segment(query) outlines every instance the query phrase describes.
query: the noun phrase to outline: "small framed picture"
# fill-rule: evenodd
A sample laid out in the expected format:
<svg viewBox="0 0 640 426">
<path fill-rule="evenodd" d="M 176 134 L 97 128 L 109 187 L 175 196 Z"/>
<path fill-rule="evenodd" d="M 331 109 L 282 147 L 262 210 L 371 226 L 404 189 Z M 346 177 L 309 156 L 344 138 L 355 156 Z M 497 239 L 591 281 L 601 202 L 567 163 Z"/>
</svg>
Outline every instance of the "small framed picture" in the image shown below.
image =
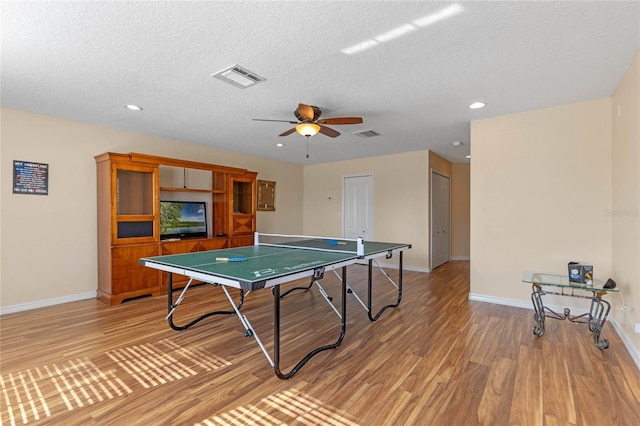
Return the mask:
<svg viewBox="0 0 640 426">
<path fill-rule="evenodd" d="M 49 165 L 44 163 L 37 163 L 25 161 L 21 161 L 13 160 L 13 194 L 48 195 L 49 173 Z"/>
<path fill-rule="evenodd" d="M 258 202 L 257 211 L 275 211 L 275 200 L 276 182 L 270 181 L 258 180 L 257 184 L 258 188 Z"/>
</svg>

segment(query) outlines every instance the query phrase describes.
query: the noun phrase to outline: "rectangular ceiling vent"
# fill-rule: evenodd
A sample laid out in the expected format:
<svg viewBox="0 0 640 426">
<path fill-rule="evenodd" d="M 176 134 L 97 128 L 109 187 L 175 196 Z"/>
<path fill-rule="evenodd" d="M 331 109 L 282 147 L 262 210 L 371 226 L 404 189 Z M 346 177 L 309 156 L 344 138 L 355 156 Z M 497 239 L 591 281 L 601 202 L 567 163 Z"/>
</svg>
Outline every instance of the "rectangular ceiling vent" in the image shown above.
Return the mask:
<svg viewBox="0 0 640 426">
<path fill-rule="evenodd" d="M 223 70 L 211 75 L 213 77 L 226 82 L 240 88 L 246 88 L 261 82 L 266 81 L 266 79 L 257 75 L 257 74 L 246 69 L 238 65 L 233 65 Z"/>
<path fill-rule="evenodd" d="M 380 134 L 373 130 L 363 130 L 365 131 L 361 131 L 353 133 L 355 135 L 364 138 L 369 138 L 377 136 L 381 135 Z"/>
</svg>

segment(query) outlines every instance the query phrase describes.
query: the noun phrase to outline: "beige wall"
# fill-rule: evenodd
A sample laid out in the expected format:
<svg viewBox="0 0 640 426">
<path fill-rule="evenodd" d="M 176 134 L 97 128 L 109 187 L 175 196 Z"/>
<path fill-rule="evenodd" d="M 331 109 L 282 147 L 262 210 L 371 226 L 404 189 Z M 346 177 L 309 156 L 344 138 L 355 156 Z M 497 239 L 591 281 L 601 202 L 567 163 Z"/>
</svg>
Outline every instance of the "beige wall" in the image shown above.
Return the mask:
<svg viewBox="0 0 640 426">
<path fill-rule="evenodd" d="M 451 256 L 453 260 L 460 259 L 469 259 L 470 251 L 470 164 L 466 163 L 451 163 L 451 170 Z"/>
<path fill-rule="evenodd" d="M 104 152 L 136 152 L 245 168 L 259 172 L 258 178 L 277 182 L 276 212 L 258 212 L 258 231 L 297 234 L 342 235 L 342 178 L 349 175 L 370 174 L 374 176 L 375 239 L 412 243 L 414 248 L 405 255 L 405 266 L 410 269 L 428 271 L 429 257 L 428 197 L 430 161 L 429 151 L 423 151 L 302 167 L 178 141 L 153 137 L 77 122 L 2 108 L 1 187 L 0 223 L 2 260 L 0 272 L 0 307 L 26 307 L 49 300 L 63 301 L 89 295 L 96 290 L 96 185 L 94 156 Z M 46 163 L 50 168 L 49 196 L 16 195 L 11 192 L 12 163 L 13 159 Z M 452 165 L 445 161 L 447 174 L 452 175 Z M 441 165 L 437 159 L 433 162 L 439 170 Z"/>
<path fill-rule="evenodd" d="M 94 156 L 104 152 L 136 152 L 245 168 L 258 172 L 258 178 L 277 182 L 277 212 L 259 212 L 257 219 L 258 230 L 263 232 L 302 233 L 302 167 L 177 141 L 141 135 L 123 131 L 8 109 L 1 109 L 1 200 L 0 218 L 2 262 L 0 272 L 1 307 L 21 305 L 44 300 L 62 298 L 95 291 L 97 287 L 96 232 L 96 174 Z M 12 194 L 12 160 L 22 160 L 49 164 L 49 196 L 42 196 Z"/>
<path fill-rule="evenodd" d="M 628 306 L 627 310 L 615 310 L 613 314 L 627 336 L 631 336 L 632 343 L 640 354 L 640 334 L 634 334 L 634 322 L 640 323 L 640 54 L 639 52 L 623 77 L 612 97 L 613 151 L 613 191 L 611 217 L 613 223 L 612 244 L 612 275 L 623 293 Z"/>
<path fill-rule="evenodd" d="M 523 270 L 534 270 L 565 275 L 567 262 L 573 260 L 594 264 L 595 276 L 607 278 L 611 275 L 611 218 L 607 213 L 611 208 L 612 167 L 611 154 L 611 99 L 608 98 L 471 122 L 472 156 L 471 179 L 471 297 L 504 298 L 530 306 L 530 287 L 521 282 Z"/>
<path fill-rule="evenodd" d="M 342 188 L 344 176 L 372 174 L 374 183 L 374 239 L 380 241 L 411 243 L 413 248 L 405 253 L 405 268 L 416 270 L 428 270 L 429 263 L 428 200 L 428 180 L 429 160 L 428 151 L 416 152 L 304 166 L 304 234 L 312 235 L 342 236 Z"/>
<path fill-rule="evenodd" d="M 431 151 L 429 153 L 429 167 L 443 175 L 451 177 L 452 171 L 452 163 L 440 156 Z"/>
<path fill-rule="evenodd" d="M 640 353 L 640 335 L 634 332 L 634 324 L 640 322 L 640 51 L 625 73 L 611 98 L 603 99 L 472 122 L 471 127 L 473 165 L 471 169 L 471 298 L 530 306 L 530 288 L 519 281 L 523 270 L 538 270 L 565 274 L 567 260 L 578 260 L 594 264 L 596 277 L 605 279 L 611 277 L 616 280 L 621 294 L 611 293 L 606 297 L 612 305 L 611 315 L 625 343 L 637 360 Z M 576 304 L 557 298 L 550 303 L 572 306 Z"/>
</svg>

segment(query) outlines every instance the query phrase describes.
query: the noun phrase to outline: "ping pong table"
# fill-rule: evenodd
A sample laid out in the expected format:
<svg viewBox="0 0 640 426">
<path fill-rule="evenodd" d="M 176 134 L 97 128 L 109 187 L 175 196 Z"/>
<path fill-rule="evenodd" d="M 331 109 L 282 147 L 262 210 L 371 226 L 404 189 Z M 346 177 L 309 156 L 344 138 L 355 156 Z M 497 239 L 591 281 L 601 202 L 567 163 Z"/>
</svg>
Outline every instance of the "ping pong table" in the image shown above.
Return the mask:
<svg viewBox="0 0 640 426">
<path fill-rule="evenodd" d="M 168 313 L 166 318 L 173 329 L 183 330 L 208 317 L 220 314 L 236 314 L 245 328 L 245 336 L 253 336 L 279 379 L 290 379 L 314 356 L 322 351 L 339 347 L 346 334 L 346 304 L 347 294 L 352 294 L 367 312 L 370 321 L 376 321 L 386 309 L 398 307 L 402 299 L 403 250 L 412 248 L 410 244 L 363 241 L 363 239 L 340 239 L 304 236 L 255 233 L 254 245 L 209 251 L 141 258 L 140 265 L 168 272 Z M 280 300 L 291 291 L 310 288 L 314 284 L 341 320 L 341 330 L 336 342 L 315 348 L 306 355 L 287 373 L 280 371 Z M 173 321 L 173 314 L 182 301 L 192 282 L 208 283 L 222 288 L 233 310 L 208 312 L 183 325 L 176 325 Z M 246 317 L 240 312 L 246 295 L 250 292 L 267 288 L 272 288 L 274 308 L 274 345 L 272 358 Z M 371 312 L 373 293 L 373 271 L 374 263 L 397 289 L 397 299 L 394 303 L 383 306 L 375 315 Z M 367 296 L 365 304 L 347 282 L 347 266 L 357 263 L 368 262 Z M 329 270 L 336 274 L 341 283 L 341 310 L 337 309 L 319 282 Z M 391 259 L 394 253 L 398 254 L 398 284 L 393 281 L 376 259 L 381 257 Z M 174 302 L 172 277 L 173 273 L 186 276 L 190 279 Z M 310 277 L 310 284 L 306 287 L 296 287 L 281 295 L 279 285 Z M 229 292 L 228 288 L 240 289 L 240 299 L 236 302 Z"/>
</svg>

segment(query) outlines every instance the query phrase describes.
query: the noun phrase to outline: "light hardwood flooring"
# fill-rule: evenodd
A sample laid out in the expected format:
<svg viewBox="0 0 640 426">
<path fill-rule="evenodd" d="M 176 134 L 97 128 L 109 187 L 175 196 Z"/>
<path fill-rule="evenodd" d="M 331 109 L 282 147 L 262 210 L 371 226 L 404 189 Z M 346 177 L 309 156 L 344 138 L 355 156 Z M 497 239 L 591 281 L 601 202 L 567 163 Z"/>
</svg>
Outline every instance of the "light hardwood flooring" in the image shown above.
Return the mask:
<svg viewBox="0 0 640 426">
<path fill-rule="evenodd" d="M 611 325 L 606 323 L 602 336 L 610 341 L 609 350 L 597 350 L 585 325 L 549 319 L 544 337 L 533 336 L 533 310 L 469 301 L 469 262 L 453 261 L 429 274 L 405 271 L 403 300 L 399 308 L 387 310 L 377 322 L 370 322 L 353 295 L 348 295 L 347 332 L 341 347 L 318 354 L 290 380 L 278 380 L 253 338 L 244 336 L 244 330 L 236 315 L 213 316 L 182 332 L 171 330 L 164 318 L 167 312 L 166 296 L 136 300 L 109 308 L 94 299 L 1 316 L 0 425 L 447 425 L 640 425 L 640 372 Z M 339 319 L 315 290 L 290 294 L 283 301 L 282 370 L 287 371 L 314 346 L 335 342 L 339 332 Z M 191 289 L 174 316 L 177 324 L 185 323 L 196 315 L 213 309 L 229 309 L 221 288 L 205 285 Z M 272 296 L 268 289 L 249 294 L 242 309 L 269 351 L 273 351 Z M 357 265 L 348 268 L 348 281 L 365 301 L 366 267 Z M 393 288 L 376 272 L 375 300 L 394 302 Z M 339 304 L 339 283 L 334 275 L 327 272 L 321 283 Z M 394 279 L 398 272 L 390 268 L 389 273 Z M 526 285 L 516 282 L 504 285 Z"/>
</svg>

